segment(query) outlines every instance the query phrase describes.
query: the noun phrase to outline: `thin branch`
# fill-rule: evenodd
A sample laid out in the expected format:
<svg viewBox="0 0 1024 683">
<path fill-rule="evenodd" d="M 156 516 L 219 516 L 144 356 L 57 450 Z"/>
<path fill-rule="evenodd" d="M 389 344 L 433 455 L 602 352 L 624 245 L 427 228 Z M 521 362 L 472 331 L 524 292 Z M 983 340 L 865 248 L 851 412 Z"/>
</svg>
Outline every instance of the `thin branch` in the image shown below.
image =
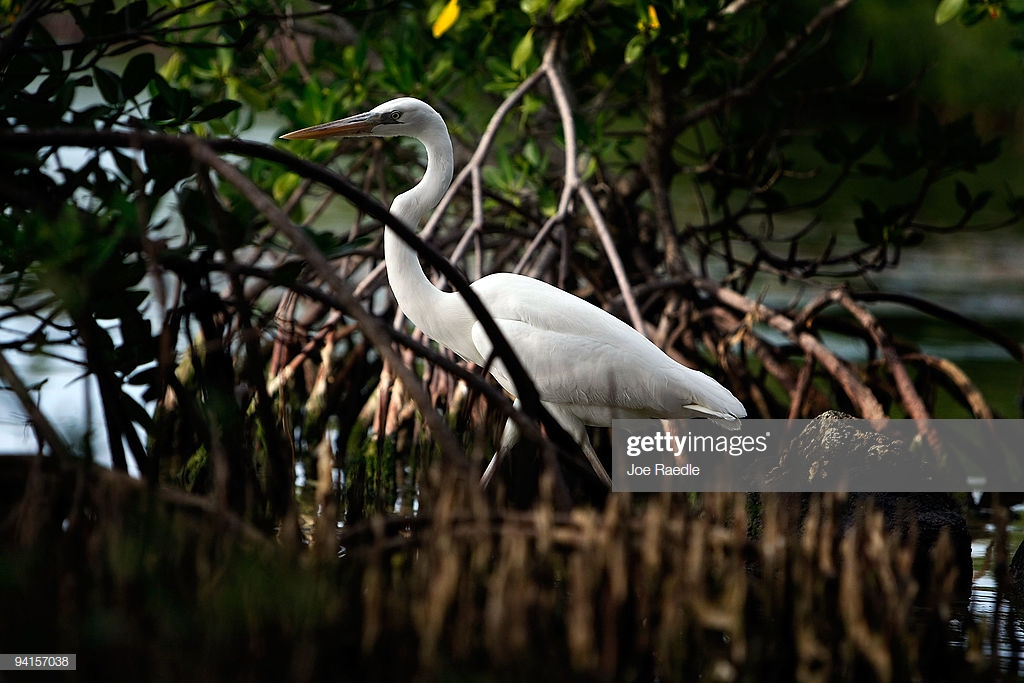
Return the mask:
<svg viewBox="0 0 1024 683">
<path fill-rule="evenodd" d="M 481 393 L 491 404 L 499 408 L 507 416 L 512 416 L 515 412 L 512 407 L 512 403 L 503 393 L 488 382 L 485 376 L 475 373 L 443 354 L 435 351 L 399 329 L 382 324 L 382 329 L 396 342 L 410 350 L 416 355 L 467 383 L 470 388 Z M 271 393 L 276 392 L 280 385 L 297 371 L 302 361 L 311 355 L 324 341 L 328 336 L 336 334 L 333 326 L 324 325 L 303 347 L 295 357 L 270 381 L 273 386 Z M 296 282 L 288 284 L 289 290 L 337 310 L 344 310 L 344 304 L 336 297 L 315 287 Z M 225 263 L 210 263 L 211 269 L 271 280 L 273 276 L 272 271 L 256 267 Z M 538 443 L 545 439 L 534 422 L 525 420 L 518 425 L 526 438 Z M 353 326 L 347 326 L 336 335 L 342 337 L 349 333 Z"/>
<path fill-rule="evenodd" d="M 565 145 L 565 185 L 579 193 L 590 215 L 614 274 L 634 328 L 643 334 L 644 324 L 635 300 L 632 295 L 631 287 L 626 272 L 599 207 L 589 189 L 581 183 L 577 170 L 578 158 L 576 146 L 577 142 L 573 114 L 567 92 L 567 88 L 555 57 L 557 53 L 558 40 L 556 36 L 550 40 L 542 61 L 542 68 L 551 87 L 553 97 L 559 112 L 562 125 Z"/>
<path fill-rule="evenodd" d="M 644 333 L 644 322 L 638 308 L 624 267 L 616 249 L 613 238 L 608 230 L 596 201 L 590 192 L 589 188 L 584 185 L 580 185 L 578 191 L 594 222 L 595 228 L 616 278 L 621 294 L 632 324 L 639 332 Z"/>
<path fill-rule="evenodd" d="M 0 352 L 0 377 L 7 384 L 7 388 L 13 392 L 20 403 L 27 416 L 40 444 L 41 453 L 43 444 L 47 444 L 55 457 L 68 459 L 72 456 L 71 450 L 59 433 L 48 420 L 33 400 L 29 391 L 1 350 Z"/>
<path fill-rule="evenodd" d="M 26 50 L 24 43 L 29 33 L 39 16 L 49 13 L 53 8 L 55 3 L 48 0 L 30 0 L 25 3 L 10 29 L 0 42 L 0 74 L 5 71 L 8 64 L 17 52 Z"/>
<path fill-rule="evenodd" d="M 870 335 L 882 352 L 885 362 L 893 376 L 905 407 L 912 418 L 922 424 L 930 417 L 928 411 L 908 374 L 905 366 L 899 356 L 886 331 L 875 317 L 865 308 L 857 303 L 850 297 L 846 288 L 836 288 L 830 294 L 831 298 L 852 314 L 857 321 Z"/>
<path fill-rule="evenodd" d="M 532 89 L 544 74 L 542 68 L 533 72 L 508 95 L 495 111 L 483 133 L 471 158 L 457 175 L 427 221 L 421 234 L 425 238 L 429 238 L 452 201 L 466 180 L 470 178 L 474 168 L 482 166 L 495 140 L 504 120 L 524 95 Z"/>
<path fill-rule="evenodd" d="M 996 344 L 1008 352 L 1013 359 L 1019 362 L 1024 362 L 1024 346 L 1014 339 L 1000 330 L 962 315 L 952 310 L 920 298 L 908 294 L 867 291 L 868 292 L 850 292 L 849 295 L 853 300 L 869 302 L 886 302 L 897 303 L 914 308 L 932 316 L 956 325 Z"/>
<path fill-rule="evenodd" d="M 813 335 L 796 327 L 792 320 L 760 303 L 753 302 L 742 294 L 720 286 L 717 282 L 697 277 L 695 284 L 715 297 L 724 304 L 743 312 L 755 320 L 762 321 L 787 336 L 815 360 L 838 382 L 864 419 L 876 419 L 885 417 L 885 412 L 871 390 L 856 377 L 850 368 Z"/>
<path fill-rule="evenodd" d="M 918 353 L 904 355 L 904 360 L 908 362 L 919 363 L 940 373 L 953 384 L 960 393 L 975 418 L 989 420 L 994 419 L 995 415 L 979 389 L 962 369 L 950 360 Z"/>
<path fill-rule="evenodd" d="M 805 354 L 803 363 L 798 374 L 796 384 L 791 393 L 791 400 L 789 412 L 787 416 L 789 420 L 799 419 L 803 404 L 811 387 L 813 376 L 814 361 L 810 354 Z"/>
</svg>

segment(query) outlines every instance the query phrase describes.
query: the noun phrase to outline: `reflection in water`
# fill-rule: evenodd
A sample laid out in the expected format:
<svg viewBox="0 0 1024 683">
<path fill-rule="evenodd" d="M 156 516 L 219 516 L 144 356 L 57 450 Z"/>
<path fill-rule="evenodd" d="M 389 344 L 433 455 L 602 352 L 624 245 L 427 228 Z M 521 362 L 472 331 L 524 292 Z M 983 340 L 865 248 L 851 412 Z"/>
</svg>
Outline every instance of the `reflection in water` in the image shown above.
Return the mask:
<svg viewBox="0 0 1024 683">
<path fill-rule="evenodd" d="M 969 609 L 972 617 L 985 631 L 984 654 L 989 656 L 993 654 L 1001 661 L 1003 670 L 1020 671 L 1024 666 L 1024 616 L 1019 605 L 1015 606 L 1003 595 L 998 594 L 991 556 L 996 529 L 993 524 L 987 523 L 974 528 L 972 535 L 971 553 L 975 572 Z M 1024 539 L 1024 524 L 1019 516 L 1023 509 L 1015 505 L 1014 516 L 1008 528 L 1010 556 Z"/>
</svg>

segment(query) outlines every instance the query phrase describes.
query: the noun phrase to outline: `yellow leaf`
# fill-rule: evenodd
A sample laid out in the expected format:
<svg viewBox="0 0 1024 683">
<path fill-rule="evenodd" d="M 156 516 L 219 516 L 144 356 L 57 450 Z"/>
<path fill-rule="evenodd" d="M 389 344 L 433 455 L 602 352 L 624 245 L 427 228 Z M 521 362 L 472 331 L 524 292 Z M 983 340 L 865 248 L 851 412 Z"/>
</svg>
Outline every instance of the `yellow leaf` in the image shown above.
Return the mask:
<svg viewBox="0 0 1024 683">
<path fill-rule="evenodd" d="M 654 6 L 649 4 L 647 8 L 649 19 L 649 25 L 652 30 L 656 30 L 660 29 L 660 22 Z"/>
<path fill-rule="evenodd" d="M 458 18 L 460 11 L 458 0 L 449 0 L 448 2 L 435 21 L 432 26 L 432 34 L 434 38 L 438 38 L 450 29 Z"/>
<path fill-rule="evenodd" d="M 647 18 L 638 22 L 637 25 L 638 30 L 645 31 L 655 31 L 660 29 L 660 22 L 655 7 L 650 4 L 647 7 Z"/>
</svg>

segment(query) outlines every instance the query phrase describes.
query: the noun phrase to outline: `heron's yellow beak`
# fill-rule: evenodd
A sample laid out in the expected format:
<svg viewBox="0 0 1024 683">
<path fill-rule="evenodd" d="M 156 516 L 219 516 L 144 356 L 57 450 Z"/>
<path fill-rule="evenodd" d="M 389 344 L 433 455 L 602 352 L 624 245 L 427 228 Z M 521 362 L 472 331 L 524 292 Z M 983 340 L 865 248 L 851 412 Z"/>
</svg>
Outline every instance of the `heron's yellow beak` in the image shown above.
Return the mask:
<svg viewBox="0 0 1024 683">
<path fill-rule="evenodd" d="M 287 133 L 281 136 L 282 139 L 294 140 L 305 139 L 317 139 L 329 137 L 347 137 L 371 134 L 373 129 L 381 122 L 379 113 L 369 112 Z"/>
</svg>

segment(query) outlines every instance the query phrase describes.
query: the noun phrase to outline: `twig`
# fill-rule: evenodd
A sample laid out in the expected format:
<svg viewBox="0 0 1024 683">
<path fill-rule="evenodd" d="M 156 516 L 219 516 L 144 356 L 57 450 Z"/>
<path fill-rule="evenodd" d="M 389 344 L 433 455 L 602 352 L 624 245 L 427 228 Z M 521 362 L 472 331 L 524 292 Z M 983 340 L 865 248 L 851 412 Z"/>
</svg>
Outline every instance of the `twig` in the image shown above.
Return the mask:
<svg viewBox="0 0 1024 683">
<path fill-rule="evenodd" d="M 907 372 L 906 368 L 895 349 L 886 331 L 878 321 L 867 309 L 853 301 L 845 288 L 835 288 L 830 294 L 831 298 L 851 313 L 858 322 L 870 335 L 881 350 L 889 370 L 892 374 L 903 403 L 908 413 L 915 421 L 922 422 L 929 418 L 928 411 Z"/>
<path fill-rule="evenodd" d="M 599 207 L 588 187 L 582 184 L 578 175 L 577 141 L 573 114 L 564 80 L 555 57 L 557 53 L 558 41 L 557 35 L 550 40 L 542 61 L 542 68 L 551 87 L 552 95 L 558 109 L 562 125 L 565 148 L 565 184 L 567 188 L 578 193 L 583 200 L 592 220 L 616 279 L 633 326 L 640 332 L 644 334 L 644 324 L 632 292 L 626 272 Z"/>
<path fill-rule="evenodd" d="M 800 418 L 801 409 L 811 386 L 813 375 L 814 361 L 810 354 L 805 354 L 803 363 L 797 377 L 796 385 L 792 391 L 791 396 L 791 402 L 788 417 L 789 421 Z"/>
<path fill-rule="evenodd" d="M 473 168 L 481 166 L 490 150 L 504 120 L 518 102 L 540 79 L 545 74 L 541 68 L 533 72 L 508 95 L 495 111 L 483 133 L 471 158 L 455 178 L 426 223 L 421 234 L 424 238 L 428 238 L 436 227 L 447 208 L 461 187 L 471 175 Z"/>
<path fill-rule="evenodd" d="M 869 291 L 865 292 L 850 292 L 849 295 L 853 300 L 869 302 L 886 302 L 897 303 L 912 307 L 932 316 L 952 323 L 992 342 L 1003 348 L 1018 362 L 1024 362 L 1024 346 L 1002 331 L 985 324 L 962 315 L 950 309 L 914 296 L 900 293 L 893 293 Z"/>
<path fill-rule="evenodd" d="M 868 310 L 851 299 L 846 288 L 842 287 L 832 291 L 832 298 L 849 311 L 874 340 L 882 352 L 887 366 L 894 379 L 904 407 L 917 426 L 920 433 L 931 448 L 935 455 L 941 457 L 942 451 L 941 442 L 929 420 L 930 415 L 910 377 L 905 365 L 890 340 L 887 332 L 873 315 Z"/>
<path fill-rule="evenodd" d="M 994 413 L 981 392 L 962 369 L 950 360 L 918 353 L 904 355 L 904 361 L 920 363 L 941 373 L 959 390 L 975 418 L 982 419 L 994 419 Z"/>
<path fill-rule="evenodd" d="M 72 457 L 71 450 L 60 435 L 45 416 L 33 400 L 27 388 L 8 361 L 2 351 L 0 351 L 0 376 L 15 395 L 27 415 L 40 443 L 40 453 L 44 444 L 48 444 L 54 456 L 66 459 Z"/>
<path fill-rule="evenodd" d="M 739 293 L 720 286 L 717 282 L 697 277 L 695 283 L 723 303 L 766 323 L 791 339 L 818 362 L 840 385 L 853 402 L 863 419 L 880 419 L 885 417 L 885 412 L 869 388 L 862 383 L 844 363 L 813 335 L 795 327 L 792 320 L 760 303 L 756 303 Z"/>
</svg>

